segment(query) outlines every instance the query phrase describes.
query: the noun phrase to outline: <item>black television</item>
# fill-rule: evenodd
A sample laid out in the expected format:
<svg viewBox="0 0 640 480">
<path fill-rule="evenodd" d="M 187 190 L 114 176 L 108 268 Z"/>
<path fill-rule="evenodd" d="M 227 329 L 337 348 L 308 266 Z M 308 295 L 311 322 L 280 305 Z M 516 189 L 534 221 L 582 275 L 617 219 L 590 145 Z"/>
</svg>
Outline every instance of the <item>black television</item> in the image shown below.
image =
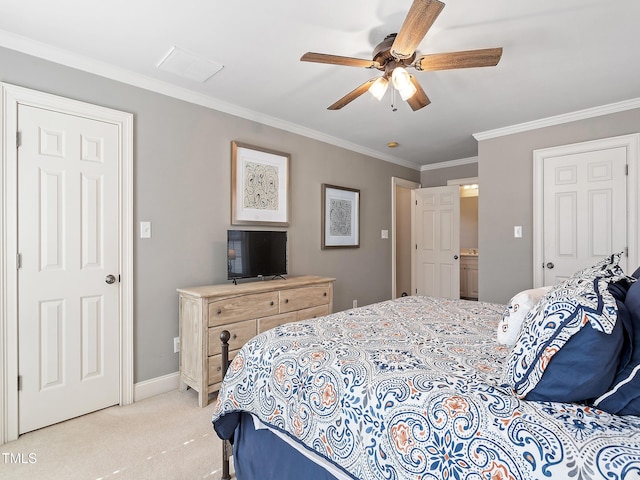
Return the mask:
<svg viewBox="0 0 640 480">
<path fill-rule="evenodd" d="M 239 279 L 274 277 L 287 275 L 287 231 L 281 231 L 228 230 L 227 235 L 228 269 L 228 279 L 235 282 Z"/>
</svg>

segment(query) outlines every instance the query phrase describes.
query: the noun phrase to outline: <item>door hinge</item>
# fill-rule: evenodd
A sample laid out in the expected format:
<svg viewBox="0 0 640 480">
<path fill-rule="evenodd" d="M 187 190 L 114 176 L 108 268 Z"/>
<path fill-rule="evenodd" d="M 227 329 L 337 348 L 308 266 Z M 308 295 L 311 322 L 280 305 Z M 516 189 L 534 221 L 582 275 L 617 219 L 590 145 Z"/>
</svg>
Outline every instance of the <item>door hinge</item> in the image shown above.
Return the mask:
<svg viewBox="0 0 640 480">
<path fill-rule="evenodd" d="M 18 375 L 17 382 L 17 387 L 18 391 L 21 391 L 22 389 L 22 376 L 20 375 Z"/>
<path fill-rule="evenodd" d="M 16 256 L 16 263 L 17 269 L 20 269 L 21 267 L 21 255 L 19 252 Z"/>
<path fill-rule="evenodd" d="M 628 176 L 629 174 L 629 166 L 627 163 L 625 166 L 625 176 Z"/>
<path fill-rule="evenodd" d="M 21 133 L 22 132 L 18 131 L 16 133 L 16 148 L 20 147 L 21 145 Z"/>
</svg>

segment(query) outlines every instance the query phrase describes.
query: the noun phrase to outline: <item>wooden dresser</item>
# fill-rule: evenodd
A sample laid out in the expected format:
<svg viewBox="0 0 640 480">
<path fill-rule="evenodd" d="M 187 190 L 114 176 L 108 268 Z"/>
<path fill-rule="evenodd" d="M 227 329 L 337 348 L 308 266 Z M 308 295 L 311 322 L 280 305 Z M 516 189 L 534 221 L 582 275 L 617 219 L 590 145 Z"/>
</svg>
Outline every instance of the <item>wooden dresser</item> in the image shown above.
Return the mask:
<svg viewBox="0 0 640 480">
<path fill-rule="evenodd" d="M 208 404 L 208 395 L 218 390 L 222 380 L 220 333 L 227 329 L 231 335 L 229 342 L 229 358 L 233 358 L 239 349 L 256 334 L 285 323 L 317 317 L 333 313 L 333 278 L 314 276 L 300 276 L 291 278 L 250 282 L 236 285 L 232 283 L 179 289 L 180 362 L 180 391 L 190 387 L 199 392 L 199 404 L 202 408 Z"/>
</svg>

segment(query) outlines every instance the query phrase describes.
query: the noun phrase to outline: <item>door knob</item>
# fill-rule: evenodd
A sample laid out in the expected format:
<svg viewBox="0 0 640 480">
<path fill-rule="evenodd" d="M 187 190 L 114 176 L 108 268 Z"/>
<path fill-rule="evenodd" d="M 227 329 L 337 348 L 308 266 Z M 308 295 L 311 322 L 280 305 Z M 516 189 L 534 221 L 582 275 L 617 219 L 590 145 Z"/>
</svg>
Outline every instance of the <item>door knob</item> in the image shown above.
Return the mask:
<svg viewBox="0 0 640 480">
<path fill-rule="evenodd" d="M 106 276 L 105 281 L 107 284 L 111 284 L 115 283 L 116 279 L 114 275 L 109 274 L 109 275 Z"/>
<path fill-rule="evenodd" d="M 549 269 L 553 269 L 555 265 L 554 264 L 553 262 L 548 262 L 546 265 L 547 268 Z"/>
<path fill-rule="evenodd" d="M 454 255 L 454 260 L 456 260 L 460 257 L 458 255 Z"/>
</svg>

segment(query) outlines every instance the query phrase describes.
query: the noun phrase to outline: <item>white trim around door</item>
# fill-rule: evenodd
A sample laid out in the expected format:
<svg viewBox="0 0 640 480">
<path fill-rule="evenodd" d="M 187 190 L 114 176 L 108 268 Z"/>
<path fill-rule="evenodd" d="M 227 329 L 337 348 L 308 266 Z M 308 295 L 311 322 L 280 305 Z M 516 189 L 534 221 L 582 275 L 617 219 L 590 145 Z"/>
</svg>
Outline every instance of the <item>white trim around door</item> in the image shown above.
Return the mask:
<svg viewBox="0 0 640 480">
<path fill-rule="evenodd" d="M 134 391 L 133 378 L 133 217 L 133 118 L 132 114 L 48 94 L 9 84 L 1 83 L 1 104 L 0 131 L 2 135 L 0 173 L 0 395 L 0 445 L 18 438 L 18 352 L 17 271 L 18 267 L 17 248 L 17 135 L 18 105 L 27 105 L 112 123 L 119 128 L 119 195 L 117 199 L 119 216 L 120 316 L 120 405 L 132 404 Z"/>
<path fill-rule="evenodd" d="M 543 171 L 543 166 L 545 158 L 576 154 L 621 147 L 625 148 L 627 153 L 627 228 L 627 250 L 628 265 L 634 269 L 638 266 L 640 251 L 640 213 L 638 204 L 640 187 L 640 134 L 626 135 L 536 150 L 533 151 L 533 275 L 533 287 L 543 286 L 544 280 L 544 270 L 543 266 L 544 258 L 543 195 L 544 188 Z"/>
</svg>

